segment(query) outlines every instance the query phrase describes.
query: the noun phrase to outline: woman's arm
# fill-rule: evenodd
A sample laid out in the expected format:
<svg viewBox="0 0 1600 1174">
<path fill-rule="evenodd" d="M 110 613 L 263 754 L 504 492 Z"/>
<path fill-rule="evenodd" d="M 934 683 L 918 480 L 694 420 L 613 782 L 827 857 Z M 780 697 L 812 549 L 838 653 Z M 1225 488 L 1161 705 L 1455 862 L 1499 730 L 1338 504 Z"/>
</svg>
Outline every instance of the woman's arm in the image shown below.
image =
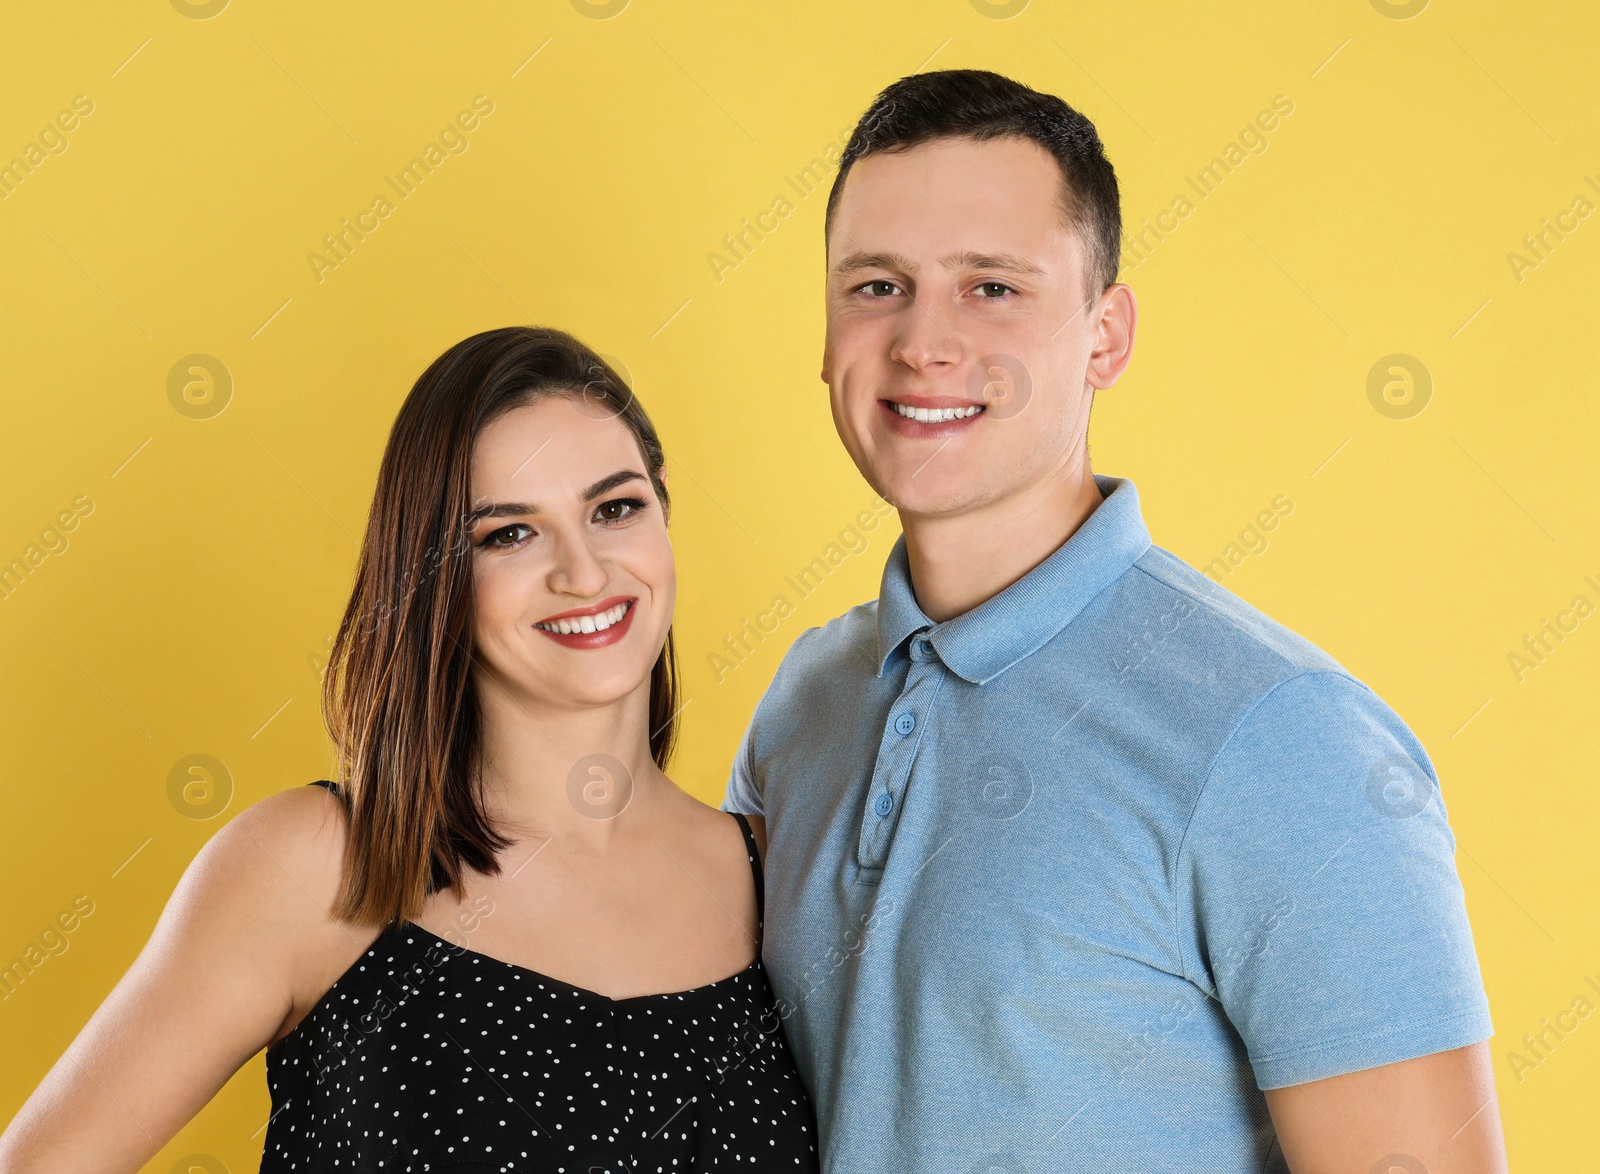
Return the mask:
<svg viewBox="0 0 1600 1174">
<path fill-rule="evenodd" d="M 319 787 L 300 787 L 268 798 L 248 808 L 219 830 L 188 866 L 141 953 L 0 1136 L 0 1174 L 92 1170 L 109 1174 L 137 1171 L 194 1116 L 247 1060 L 278 1036 L 292 1015 L 332 981 L 329 960 L 356 956 L 360 944 L 326 915 L 338 883 L 344 829 L 338 801 Z"/>
</svg>

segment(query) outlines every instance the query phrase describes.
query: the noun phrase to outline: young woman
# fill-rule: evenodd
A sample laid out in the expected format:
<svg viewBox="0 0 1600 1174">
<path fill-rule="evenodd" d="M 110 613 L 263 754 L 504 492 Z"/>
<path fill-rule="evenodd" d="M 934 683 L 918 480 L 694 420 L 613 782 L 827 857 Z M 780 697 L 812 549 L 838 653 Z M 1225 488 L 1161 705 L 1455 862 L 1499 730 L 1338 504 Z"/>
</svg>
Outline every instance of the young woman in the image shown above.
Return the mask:
<svg viewBox="0 0 1600 1174">
<path fill-rule="evenodd" d="M 758 845 L 750 825 L 693 799 L 665 775 L 679 712 L 671 628 L 675 589 L 663 452 L 652 424 L 628 388 L 596 354 L 560 331 L 508 327 L 451 346 L 419 379 L 401 408 L 385 452 L 351 597 L 333 647 L 322 705 L 338 754 L 337 781 L 292 788 L 245 809 L 214 836 L 186 872 L 143 952 L 0 1138 L 0 1174 L 67 1170 L 137 1171 L 263 1046 L 272 1100 L 262 1171 L 816 1171 L 814 1124 L 759 957 L 762 886 Z"/>
</svg>

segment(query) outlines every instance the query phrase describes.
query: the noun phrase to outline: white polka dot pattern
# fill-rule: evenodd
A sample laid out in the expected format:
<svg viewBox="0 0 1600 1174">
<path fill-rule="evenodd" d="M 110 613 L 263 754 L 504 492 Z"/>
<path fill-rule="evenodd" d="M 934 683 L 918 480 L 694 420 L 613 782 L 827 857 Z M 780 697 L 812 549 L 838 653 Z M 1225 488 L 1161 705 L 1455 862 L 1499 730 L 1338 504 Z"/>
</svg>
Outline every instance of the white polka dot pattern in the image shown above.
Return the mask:
<svg viewBox="0 0 1600 1174">
<path fill-rule="evenodd" d="M 293 1031 L 266 1051 L 272 1104 L 261 1171 L 381 1170 L 482 1172 L 541 1171 L 600 1174 L 642 1171 L 817 1171 L 814 1116 L 784 1038 L 768 979 L 759 959 L 737 975 L 688 991 L 615 1000 L 446 941 L 410 921 L 389 927 Z"/>
</svg>

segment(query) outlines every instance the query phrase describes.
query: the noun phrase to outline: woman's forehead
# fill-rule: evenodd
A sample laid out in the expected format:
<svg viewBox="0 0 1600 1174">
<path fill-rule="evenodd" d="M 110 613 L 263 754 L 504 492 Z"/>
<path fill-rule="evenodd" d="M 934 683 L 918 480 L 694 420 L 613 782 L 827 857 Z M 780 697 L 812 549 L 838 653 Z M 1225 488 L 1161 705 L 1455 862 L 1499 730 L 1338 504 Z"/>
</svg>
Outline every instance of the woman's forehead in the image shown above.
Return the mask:
<svg viewBox="0 0 1600 1174">
<path fill-rule="evenodd" d="M 573 396 L 551 395 L 501 415 L 480 434 L 474 449 L 471 472 L 474 496 L 512 490 L 528 496 L 543 488 L 546 496 L 577 494 L 600 478 L 624 468 L 643 471 L 644 465 L 637 439 L 622 417 L 611 415 L 609 409 Z"/>
</svg>

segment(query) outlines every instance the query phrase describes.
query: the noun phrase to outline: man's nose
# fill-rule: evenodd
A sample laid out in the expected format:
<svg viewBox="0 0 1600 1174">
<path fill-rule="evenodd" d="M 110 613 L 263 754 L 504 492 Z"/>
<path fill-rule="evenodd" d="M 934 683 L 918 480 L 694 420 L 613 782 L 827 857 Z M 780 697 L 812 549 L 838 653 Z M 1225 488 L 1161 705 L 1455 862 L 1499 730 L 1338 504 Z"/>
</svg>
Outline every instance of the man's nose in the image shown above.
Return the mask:
<svg viewBox="0 0 1600 1174">
<path fill-rule="evenodd" d="M 907 309 L 890 353 L 892 359 L 915 370 L 921 370 L 945 364 L 955 364 L 960 362 L 964 352 L 963 341 L 938 306 L 916 299 Z"/>
</svg>

